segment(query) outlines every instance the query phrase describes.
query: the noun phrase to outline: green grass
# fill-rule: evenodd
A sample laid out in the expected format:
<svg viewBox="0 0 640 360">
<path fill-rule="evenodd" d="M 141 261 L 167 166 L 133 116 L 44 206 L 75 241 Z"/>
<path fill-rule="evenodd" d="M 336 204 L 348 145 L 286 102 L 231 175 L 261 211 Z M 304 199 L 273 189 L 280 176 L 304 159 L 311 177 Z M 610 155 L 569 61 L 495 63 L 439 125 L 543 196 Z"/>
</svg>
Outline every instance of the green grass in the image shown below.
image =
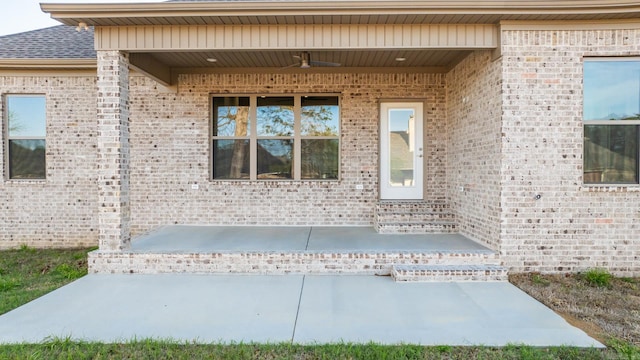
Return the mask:
<svg viewBox="0 0 640 360">
<path fill-rule="evenodd" d="M 640 347 L 635 346 L 625 341 L 617 339 L 611 339 L 606 344 L 610 349 L 618 355 L 618 359 L 636 360 L 640 359 Z"/>
<path fill-rule="evenodd" d="M 87 271 L 86 255 L 89 249 L 68 249 L 42 250 L 30 248 L 24 246 L 17 250 L 8 250 L 0 252 L 0 315 L 41 296 L 74 280 L 85 275 Z"/>
<path fill-rule="evenodd" d="M 60 339 L 34 345 L 13 345 L 0 347 L 0 358 L 5 359 L 297 359 L 376 359 L 398 360 L 417 359 L 526 359 L 539 360 L 550 359 L 583 360 L 616 358 L 609 357 L 605 351 L 590 349 L 581 349 L 565 347 L 551 348 L 538 348 L 526 346 L 508 346 L 503 348 L 481 347 L 456 347 L 442 346 L 428 347 L 412 345 L 386 346 L 375 344 L 339 344 L 323 345 L 257 344 L 204 345 L 166 341 L 137 341 L 121 344 L 109 344 L 74 342 L 67 339 Z"/>
<path fill-rule="evenodd" d="M 601 287 L 606 287 L 610 286 L 610 283 L 613 278 L 613 275 L 609 273 L 606 269 L 594 268 L 595 269 L 590 269 L 586 271 L 583 275 L 584 280 L 592 286 Z"/>
<path fill-rule="evenodd" d="M 449 346 L 445 345 L 428 347 L 412 345 L 387 346 L 376 344 L 361 344 L 295 345 L 287 343 L 279 344 L 202 344 L 178 342 L 169 340 L 138 340 L 114 344 L 82 342 L 65 339 L 53 339 L 37 344 L 0 345 L 0 359 L 196 359 L 293 359 L 297 360 L 316 359 L 404 359 L 536 359 L 588 360 L 593 359 L 640 359 L 640 349 L 624 341 L 613 339 L 606 350 L 565 347 L 541 348 L 517 345 L 512 345 L 500 348 L 477 346 L 469 347 Z M 72 250 L 38 250 L 22 246 L 20 250 L 0 251 L 0 315 L 86 274 L 87 270 L 86 255 L 88 249 Z"/>
<path fill-rule="evenodd" d="M 535 284 L 542 286 L 549 286 L 551 282 L 539 274 L 533 274 L 532 277 L 532 282 Z"/>
</svg>

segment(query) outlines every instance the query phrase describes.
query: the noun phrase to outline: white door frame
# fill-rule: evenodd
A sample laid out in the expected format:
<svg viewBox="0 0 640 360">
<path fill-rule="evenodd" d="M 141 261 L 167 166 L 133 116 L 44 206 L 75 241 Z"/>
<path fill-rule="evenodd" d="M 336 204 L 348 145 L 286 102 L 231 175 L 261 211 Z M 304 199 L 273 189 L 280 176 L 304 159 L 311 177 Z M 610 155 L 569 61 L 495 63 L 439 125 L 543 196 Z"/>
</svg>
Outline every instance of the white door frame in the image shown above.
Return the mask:
<svg viewBox="0 0 640 360">
<path fill-rule="evenodd" d="M 424 164 L 423 151 L 423 102 L 413 101 L 401 102 L 396 101 L 392 102 L 381 102 L 380 109 L 380 199 L 414 199 L 419 200 L 423 199 Z M 396 151 L 394 156 L 391 152 Z M 409 114 L 413 115 L 412 119 Z"/>
</svg>

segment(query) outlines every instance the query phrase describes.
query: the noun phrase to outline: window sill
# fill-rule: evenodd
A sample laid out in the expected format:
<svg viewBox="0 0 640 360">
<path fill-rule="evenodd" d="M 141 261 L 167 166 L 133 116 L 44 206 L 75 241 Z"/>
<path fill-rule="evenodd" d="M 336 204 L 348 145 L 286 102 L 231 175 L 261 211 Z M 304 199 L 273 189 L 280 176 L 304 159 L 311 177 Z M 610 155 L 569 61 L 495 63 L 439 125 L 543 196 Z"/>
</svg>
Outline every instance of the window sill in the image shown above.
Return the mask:
<svg viewBox="0 0 640 360">
<path fill-rule="evenodd" d="M 283 184 L 281 183 L 290 184 L 318 183 L 325 183 L 323 182 L 333 183 L 340 182 L 340 179 L 303 179 L 299 180 L 291 179 L 259 179 L 255 180 L 245 179 L 210 179 L 210 183 L 214 184 L 237 183 L 244 183 L 261 184 L 274 183 Z"/>
<path fill-rule="evenodd" d="M 583 184 L 581 188 L 582 191 L 591 192 L 640 192 L 640 184 Z"/>
<path fill-rule="evenodd" d="M 12 187 L 43 187 L 47 185 L 47 180 L 45 179 L 23 179 L 25 180 L 19 179 L 21 180 L 13 179 L 5 179 L 3 183 L 5 186 Z"/>
</svg>

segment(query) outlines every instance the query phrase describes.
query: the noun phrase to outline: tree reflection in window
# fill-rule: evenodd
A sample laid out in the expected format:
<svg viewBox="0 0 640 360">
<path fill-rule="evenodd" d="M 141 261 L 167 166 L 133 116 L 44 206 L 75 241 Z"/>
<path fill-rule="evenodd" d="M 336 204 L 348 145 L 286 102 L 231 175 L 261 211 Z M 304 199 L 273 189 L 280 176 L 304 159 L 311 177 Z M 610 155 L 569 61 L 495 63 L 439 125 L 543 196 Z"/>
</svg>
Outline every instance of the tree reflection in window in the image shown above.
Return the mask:
<svg viewBox="0 0 640 360">
<path fill-rule="evenodd" d="M 8 132 L 8 163 L 10 179 L 45 179 L 46 175 L 46 103 L 44 95 L 7 95 L 6 99 Z"/>
<path fill-rule="evenodd" d="M 249 179 L 249 138 L 250 132 L 249 97 L 222 97 L 213 99 L 213 112 L 214 116 L 213 127 L 213 135 L 215 140 L 213 140 L 213 177 L 220 179 Z"/>
<path fill-rule="evenodd" d="M 339 105 L 337 96 L 308 96 L 295 95 L 283 96 L 213 97 L 213 126 L 212 137 L 213 179 L 337 179 L 339 174 Z M 255 114 L 256 119 L 255 124 L 251 123 L 251 114 Z M 250 104 L 256 104 L 253 109 Z"/>
<path fill-rule="evenodd" d="M 338 101 L 338 97 L 328 96 L 306 96 L 301 99 L 301 131 L 303 139 L 301 145 L 301 178 L 306 179 L 338 179 L 339 142 L 339 126 L 340 122 Z"/>
</svg>

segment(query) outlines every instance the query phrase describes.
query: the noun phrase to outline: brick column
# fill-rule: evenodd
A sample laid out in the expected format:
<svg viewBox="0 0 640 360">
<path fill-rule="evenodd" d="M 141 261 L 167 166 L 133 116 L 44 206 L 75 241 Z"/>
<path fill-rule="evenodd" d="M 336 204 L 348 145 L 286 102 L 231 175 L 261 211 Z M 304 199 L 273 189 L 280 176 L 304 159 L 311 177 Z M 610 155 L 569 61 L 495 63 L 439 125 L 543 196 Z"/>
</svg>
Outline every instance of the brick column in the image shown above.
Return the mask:
<svg viewBox="0 0 640 360">
<path fill-rule="evenodd" d="M 98 168 L 99 204 L 99 247 L 101 251 L 122 251 L 130 248 L 130 215 L 129 124 L 129 64 L 127 55 L 116 51 L 98 51 L 97 58 L 97 109 L 98 131 Z"/>
</svg>

